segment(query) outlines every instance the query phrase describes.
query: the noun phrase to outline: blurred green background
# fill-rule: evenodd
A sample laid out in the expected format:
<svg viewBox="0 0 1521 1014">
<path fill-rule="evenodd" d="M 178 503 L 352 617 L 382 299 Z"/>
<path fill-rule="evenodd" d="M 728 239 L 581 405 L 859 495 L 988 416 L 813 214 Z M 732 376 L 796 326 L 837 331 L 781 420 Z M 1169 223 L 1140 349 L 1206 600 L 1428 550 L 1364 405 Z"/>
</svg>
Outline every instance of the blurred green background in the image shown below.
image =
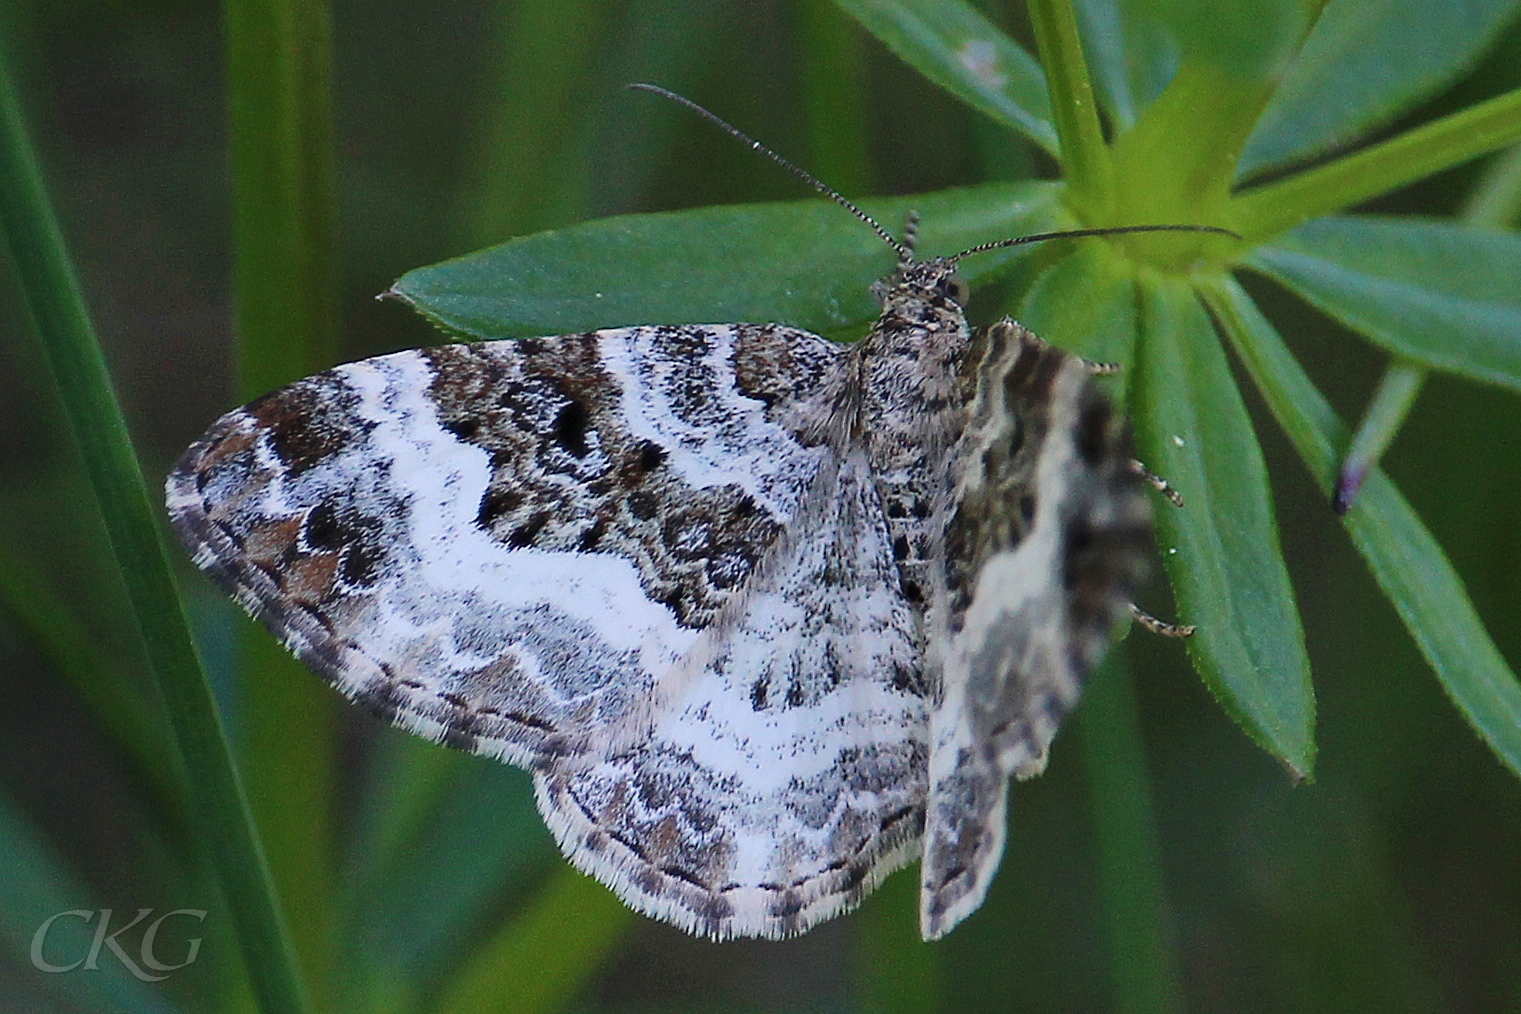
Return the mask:
<svg viewBox="0 0 1521 1014">
<path fill-rule="evenodd" d="M 520 928 L 515 975 L 555 968 L 550 985 L 498 980 L 488 1009 L 803 1011 L 872 1010 L 1521 1011 L 1521 788 L 1453 709 L 1274 423 L 1248 393 L 1274 478 L 1283 545 L 1304 617 L 1319 704 L 1317 779 L 1298 788 L 1215 705 L 1176 644 L 1143 635 L 1125 641 L 1139 710 L 1179 994 L 1115 999 L 1081 735 L 1084 708 L 1056 744 L 1048 774 L 1014 789 L 1009 847 L 986 906 L 942 944 L 916 942 L 912 873 L 895 876 L 862 910 L 795 941 L 710 944 L 617 909 L 599 888 L 572 883 L 526 799 L 524 773 L 415 742 L 343 707 L 311 678 L 313 708 L 330 710 L 336 771 L 333 908 L 353 927 L 324 957 L 344 1010 L 450 1003 L 452 972 L 501 926 Z M 339 361 L 435 342 L 436 334 L 403 306 L 373 299 L 406 270 L 509 238 L 606 214 L 801 197 L 798 183 L 702 123 L 622 85 L 648 79 L 692 96 L 852 196 L 902 194 L 1055 172 L 1051 161 L 929 84 L 826 2 L 340 1 L 333 5 Z M 5 48 L 144 466 L 155 483 L 186 444 L 239 398 L 233 367 L 232 220 L 222 9 L 205 0 L 11 0 L 0 15 Z M 237 1009 L 236 957 L 200 873 L 184 861 L 174 820 L 59 667 L 106 667 L 151 700 L 136 637 L 89 492 L 9 271 L 0 270 L 0 549 L 14 600 L 0 615 L 0 781 L 6 809 L 101 906 L 212 909 L 197 965 L 167 986 L 173 1009 Z M 1521 661 L 1521 401 L 1499 390 L 1433 375 L 1385 464 L 1450 555 L 1503 654 Z M 1385 357 L 1262 281 L 1248 283 L 1342 416 L 1359 418 Z M 198 579 L 187 579 L 195 623 L 236 733 L 247 710 L 233 679 L 248 640 L 232 608 Z M 1521 84 L 1521 33 L 1513 25 L 1467 75 L 1408 119 L 1415 123 Z M 0 1011 L 95 1010 L 31 967 L 13 926 L 0 962 Z M 1374 210 L 1446 215 L 1460 208 L 1483 164 L 1454 169 L 1378 202 Z M 988 4 L 983 12 L 1028 43 L 1021 6 Z M 61 605 L 64 616 L 26 617 L 14 602 Z M 297 938 L 328 917 L 297 916 Z M 1142 604 L 1167 602 L 1160 583 Z"/>
</svg>

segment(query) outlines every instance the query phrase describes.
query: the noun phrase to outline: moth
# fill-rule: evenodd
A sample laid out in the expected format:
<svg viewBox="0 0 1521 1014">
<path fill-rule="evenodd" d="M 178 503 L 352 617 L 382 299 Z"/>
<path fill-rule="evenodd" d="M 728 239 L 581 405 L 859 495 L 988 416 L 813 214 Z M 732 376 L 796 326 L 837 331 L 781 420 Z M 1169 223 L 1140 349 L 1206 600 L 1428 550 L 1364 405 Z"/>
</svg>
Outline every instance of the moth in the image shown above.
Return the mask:
<svg viewBox="0 0 1521 1014">
<path fill-rule="evenodd" d="M 876 229 L 900 255 L 896 270 L 873 287 L 883 309 L 869 335 L 850 347 L 780 324 L 645 325 L 566 335 L 423 348 L 357 361 L 294 383 L 224 415 L 182 455 L 166 482 L 170 521 L 198 565 L 344 696 L 424 737 L 529 769 L 542 815 L 567 858 L 641 912 L 711 938 L 792 936 L 854 907 L 892 870 L 919 859 L 923 937 L 940 938 L 981 904 L 1003 848 L 1008 781 L 1041 771 L 1052 737 L 1130 606 L 1151 528 L 1143 482 L 1131 464 L 1124 423 L 1091 379 L 1094 368 L 1007 319 L 973 334 L 956 265 L 968 254 L 924 260 L 831 190 L 804 176 Z"/>
</svg>

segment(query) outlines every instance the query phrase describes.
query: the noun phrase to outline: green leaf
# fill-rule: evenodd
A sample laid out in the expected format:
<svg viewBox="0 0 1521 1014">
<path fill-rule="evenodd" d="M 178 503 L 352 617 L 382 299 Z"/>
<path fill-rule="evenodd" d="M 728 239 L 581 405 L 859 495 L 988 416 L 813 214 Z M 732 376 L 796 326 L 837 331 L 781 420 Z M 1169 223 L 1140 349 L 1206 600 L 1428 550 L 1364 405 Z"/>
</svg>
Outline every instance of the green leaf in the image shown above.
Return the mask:
<svg viewBox="0 0 1521 1014">
<path fill-rule="evenodd" d="M 1381 459 L 1413 405 L 1428 374 L 1427 369 L 1398 359 L 1387 366 L 1344 456 L 1333 498 L 1333 508 L 1339 514 L 1345 514 L 1370 469 Z"/>
<path fill-rule="evenodd" d="M 1238 80 L 1270 78 L 1303 36 L 1306 19 L 1305 5 L 1299 0 L 1253 0 L 1249 2 L 1220 3 L 1216 0 L 1131 0 L 1139 16 L 1164 27 L 1177 41 L 1185 62 L 1209 62 Z"/>
<path fill-rule="evenodd" d="M 7 795 L 0 792 L 0 869 L 5 870 L 5 887 L 0 902 L 0 934 L 16 968 L 29 968 L 37 935 L 51 918 L 41 941 L 43 960 L 55 966 L 71 966 L 90 954 L 99 922 L 100 899 L 74 876 L 49 842 L 37 833 Z M 123 1014 L 162 1014 L 172 1009 L 156 989 L 134 978 L 126 966 L 105 950 L 95 965 L 66 974 L 50 974 L 40 969 L 26 982 L 63 1000 L 72 1009 L 119 1012 Z M 165 929 L 191 924 L 187 915 L 176 925 L 166 922 Z M 86 912 L 91 920 L 79 916 L 55 917 L 69 912 Z M 120 925 L 125 925 L 131 914 L 123 912 Z M 20 982 L 17 972 L 11 972 L 11 981 Z"/>
<path fill-rule="evenodd" d="M 1342 519 L 1353 541 L 1451 698 L 1478 733 L 1513 771 L 1521 775 L 1521 686 L 1489 636 L 1444 552 L 1387 476 L 1375 468 L 1366 481 L 1357 502 Z M 1349 432 L 1305 374 L 1280 337 L 1236 282 L 1225 278 L 1204 290 L 1213 311 L 1262 395 L 1324 493 L 1329 498 Z"/>
<path fill-rule="evenodd" d="M 1251 244 L 1266 241 L 1313 218 L 1336 212 L 1376 197 L 1440 171 L 1521 140 L 1521 87 L 1425 124 L 1322 165 L 1244 191 L 1230 202 L 1228 222 Z"/>
<path fill-rule="evenodd" d="M 200 851 L 215 870 L 238 933 L 246 966 L 263 1009 L 270 1014 L 308 1010 L 304 987 L 214 699 L 188 628 L 158 528 L 162 501 L 150 499 L 84 300 L 55 218 L 4 67 L 0 65 L 0 219 L 28 307 L 38 331 L 96 497 L 166 711 L 190 793 L 190 818 Z"/>
<path fill-rule="evenodd" d="M 1264 462 L 1243 403 L 1208 318 L 1192 292 L 1183 283 L 1160 280 L 1143 288 L 1142 338 L 1135 413 L 1138 443 L 1146 464 L 1170 481 L 1187 500 L 1182 510 L 1163 503 L 1155 512 L 1159 539 L 1183 620 L 1199 628 L 1186 642 L 1194 664 L 1220 702 L 1251 737 L 1301 777 L 1312 774 L 1314 702 L 1302 632 L 1290 582 L 1281 554 Z"/>
<path fill-rule="evenodd" d="M 868 320 L 878 311 L 868 285 L 892 270 L 895 255 L 879 238 L 837 206 L 817 201 L 714 207 L 671 213 L 620 216 L 542 233 L 407 273 L 390 291 L 449 332 L 475 339 L 568 333 L 613 326 L 745 321 L 786 323 L 821 331 Z M 920 249 L 927 253 L 953 254 L 980 242 L 1054 228 L 1055 185 L 1021 182 L 992 184 L 866 204 L 866 210 L 895 230 L 911 209 L 921 213 Z M 973 283 L 1009 260 L 999 253 L 969 258 L 962 273 Z"/>
<path fill-rule="evenodd" d="M 837 0 L 840 6 L 897 55 L 930 80 L 979 111 L 1021 133 L 1050 154 L 1056 154 L 1057 143 L 1044 74 L 1034 58 L 963 0 Z"/>
<path fill-rule="evenodd" d="M 1076 0 L 1084 47 L 1089 55 L 1095 87 L 1117 131 L 1121 133 L 1133 124 L 1143 109 L 1160 95 L 1177 72 L 1181 63 L 1181 49 L 1173 33 L 1141 4 L 1122 4 L 1114 0 Z"/>
<path fill-rule="evenodd" d="M 1314 220 L 1255 252 L 1248 263 L 1304 297 L 1321 310 L 1390 351 L 1430 367 L 1521 390 L 1521 236 L 1483 231 L 1446 221 L 1347 217 Z"/>
<path fill-rule="evenodd" d="M 1245 174 L 1309 158 L 1356 139 L 1446 85 L 1475 62 L 1487 50 L 1521 4 L 1514 0 L 1397 0 L 1329 0 L 1248 143 L 1239 168 Z"/>
<path fill-rule="evenodd" d="M 1137 334 L 1135 282 L 1131 266 L 1111 252 L 1108 244 L 1084 240 L 1070 256 L 1060 259 L 1039 276 L 1024 295 L 1019 314 L 1022 324 L 1053 345 L 1096 362 L 1120 364 L 1122 373 L 1109 391 L 1121 403 L 1130 378 Z"/>
</svg>

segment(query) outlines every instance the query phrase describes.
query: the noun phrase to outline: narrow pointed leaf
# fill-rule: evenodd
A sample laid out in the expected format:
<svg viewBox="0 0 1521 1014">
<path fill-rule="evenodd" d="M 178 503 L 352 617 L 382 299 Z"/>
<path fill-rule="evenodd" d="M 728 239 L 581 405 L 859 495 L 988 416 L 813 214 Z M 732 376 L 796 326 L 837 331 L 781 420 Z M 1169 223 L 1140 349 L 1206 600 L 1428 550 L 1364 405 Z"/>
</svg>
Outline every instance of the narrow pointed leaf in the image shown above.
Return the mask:
<svg viewBox="0 0 1521 1014">
<path fill-rule="evenodd" d="M 1095 87 L 1109 116 L 1121 132 L 1131 126 L 1144 108 L 1157 98 L 1178 71 L 1181 61 L 1181 48 L 1172 32 L 1142 5 L 1118 3 L 1114 0 L 1076 0 L 1076 7 L 1082 28 L 1084 46 L 1090 57 Z"/>
<path fill-rule="evenodd" d="M 896 255 L 875 234 L 838 207 L 815 199 L 810 201 L 703 208 L 684 212 L 620 216 L 538 234 L 407 273 L 390 292 L 448 331 L 479 339 L 574 332 L 612 326 L 745 321 L 786 323 L 823 331 L 872 318 L 878 309 L 869 284 L 892 270 Z M 927 254 L 954 254 L 979 242 L 1055 228 L 1055 186 L 1047 183 L 1018 182 L 985 185 L 866 204 L 865 208 L 890 230 L 900 229 L 910 209 L 921 214 L 920 249 Z M 963 272 L 971 283 L 1010 259 L 1000 253 L 969 258 Z"/>
<path fill-rule="evenodd" d="M 1333 507 L 1338 514 L 1345 514 L 1355 500 L 1357 493 L 1369 470 L 1376 465 L 1394 438 L 1413 405 L 1428 373 L 1424 367 L 1411 365 L 1403 361 L 1397 361 L 1387 366 L 1344 457 L 1333 497 Z"/>
<path fill-rule="evenodd" d="M 1521 776 L 1521 686 L 1481 622 L 1459 578 L 1437 542 L 1387 476 L 1377 468 L 1368 476 L 1356 505 L 1342 518 L 1352 540 L 1451 698 L 1477 732 L 1512 771 Z M 1262 395 L 1324 493 L 1330 496 L 1348 431 L 1294 359 L 1275 330 L 1234 280 L 1223 280 L 1206 290 L 1211 306 Z"/>
<path fill-rule="evenodd" d="M 1392 352 L 1430 367 L 1521 390 L 1521 235 L 1482 231 L 1447 221 L 1338 216 L 1310 222 L 1255 252 L 1248 264 L 1272 276 L 1333 317 Z"/>
<path fill-rule="evenodd" d="M 1050 154 L 1056 154 L 1057 142 L 1044 75 L 1034 58 L 964 0 L 836 0 L 842 8 L 897 55 L 930 80 L 983 113 L 1021 133 Z"/>
<path fill-rule="evenodd" d="M 1248 143 L 1239 168 L 1244 174 L 1308 158 L 1349 142 L 1405 110 L 1456 78 L 1487 50 L 1521 5 L 1515 0 L 1467 0 L 1456 5 L 1449 0 L 1329 0 Z"/>
<path fill-rule="evenodd" d="M 1315 167 L 1240 192 L 1231 200 L 1228 217 L 1234 229 L 1252 244 L 1276 239 L 1280 234 L 1320 216 L 1338 212 L 1521 140 L 1521 88 L 1517 88 Z"/>
<path fill-rule="evenodd" d="M 1264 461 L 1243 402 L 1205 312 L 1191 291 L 1180 283 L 1162 281 L 1143 289 L 1142 340 L 1136 392 L 1136 437 L 1145 463 L 1170 481 L 1187 500 L 1180 510 L 1164 503 L 1154 511 L 1164 557 L 1183 621 L 1199 627 L 1187 644 L 1194 664 L 1224 707 L 1256 742 L 1286 763 L 1297 776 L 1309 776 L 1314 762 L 1314 701 L 1299 615 L 1279 545 Z"/>
</svg>

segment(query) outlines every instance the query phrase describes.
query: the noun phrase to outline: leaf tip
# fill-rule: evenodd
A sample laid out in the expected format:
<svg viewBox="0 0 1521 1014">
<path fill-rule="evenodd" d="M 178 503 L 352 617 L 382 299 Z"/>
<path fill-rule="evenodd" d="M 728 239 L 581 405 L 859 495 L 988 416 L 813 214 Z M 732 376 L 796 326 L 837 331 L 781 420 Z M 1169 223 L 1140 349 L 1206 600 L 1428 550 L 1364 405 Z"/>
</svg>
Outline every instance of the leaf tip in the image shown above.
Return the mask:
<svg viewBox="0 0 1521 1014">
<path fill-rule="evenodd" d="M 1332 500 L 1332 508 L 1338 516 L 1344 516 L 1353 505 L 1368 474 L 1366 467 L 1346 465 L 1338 476 Z"/>
</svg>

